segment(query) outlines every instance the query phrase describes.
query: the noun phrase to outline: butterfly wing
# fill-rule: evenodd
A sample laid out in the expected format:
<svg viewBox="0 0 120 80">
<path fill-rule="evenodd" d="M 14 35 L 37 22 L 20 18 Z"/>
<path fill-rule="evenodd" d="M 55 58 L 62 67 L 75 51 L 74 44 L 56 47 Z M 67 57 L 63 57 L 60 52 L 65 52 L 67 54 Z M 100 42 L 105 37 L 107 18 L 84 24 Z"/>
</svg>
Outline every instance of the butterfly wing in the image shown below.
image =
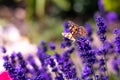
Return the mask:
<svg viewBox="0 0 120 80">
<path fill-rule="evenodd" d="M 86 30 L 83 26 L 79 26 L 79 31 L 78 32 L 80 36 L 86 36 L 87 34 Z"/>
<path fill-rule="evenodd" d="M 75 39 L 72 35 L 71 33 L 67 33 L 63 32 L 62 35 L 63 36 L 73 41 L 75 41 Z"/>
</svg>

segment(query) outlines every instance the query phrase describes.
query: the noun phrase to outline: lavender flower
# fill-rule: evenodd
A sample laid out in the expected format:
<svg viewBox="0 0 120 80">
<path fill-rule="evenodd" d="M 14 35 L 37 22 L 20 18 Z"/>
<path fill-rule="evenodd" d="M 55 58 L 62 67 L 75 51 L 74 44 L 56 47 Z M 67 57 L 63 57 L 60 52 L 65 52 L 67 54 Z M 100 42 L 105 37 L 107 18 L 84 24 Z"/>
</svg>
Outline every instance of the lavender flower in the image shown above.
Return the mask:
<svg viewBox="0 0 120 80">
<path fill-rule="evenodd" d="M 91 44 L 90 46 L 89 40 L 85 37 L 80 37 L 78 38 L 77 38 L 76 42 L 77 48 L 79 52 L 79 54 L 81 58 L 82 62 L 84 66 L 84 70 L 83 68 L 82 73 L 81 75 L 83 79 L 87 79 L 90 80 L 87 78 L 91 78 L 89 79 L 92 80 L 92 78 L 90 76 L 95 74 L 93 68 L 93 66 L 96 61 L 95 51 L 93 50 L 92 49 Z"/>
<path fill-rule="evenodd" d="M 120 63 L 120 30 L 119 29 L 115 29 L 114 32 L 114 33 L 116 36 L 114 39 L 114 49 L 116 53 L 116 55 L 113 60 L 112 63 L 114 64 L 112 66 L 115 71 L 118 78 L 119 79 L 120 79 L 119 75 L 120 77 L 120 65 L 119 67 Z"/>
<path fill-rule="evenodd" d="M 4 66 L 6 69 L 6 71 L 7 69 L 10 75 L 13 79 L 14 80 L 26 80 L 27 79 L 23 70 L 22 69 L 18 69 L 13 66 L 10 62 L 6 62 L 5 61 Z"/>
<path fill-rule="evenodd" d="M 23 57 L 22 52 L 21 54 L 20 52 L 16 54 L 17 59 L 18 57 L 18 62 L 20 66 L 24 71 L 25 73 L 29 73 L 31 71 L 27 68 L 26 64 L 27 66 L 27 63 Z"/>
<path fill-rule="evenodd" d="M 74 48 L 70 48 L 72 49 L 69 49 L 64 52 L 63 52 L 62 56 L 58 54 L 55 54 L 55 57 L 57 61 L 58 65 L 58 68 L 61 72 L 62 70 L 62 72 L 64 75 L 66 79 L 73 79 L 77 78 L 76 74 L 77 75 L 76 71 L 75 66 L 71 60 L 70 58 L 70 54 L 74 51 Z"/>
<path fill-rule="evenodd" d="M 34 69 L 37 74 L 39 71 L 39 69 L 35 62 L 35 61 L 32 55 L 29 55 L 27 59 L 31 65 Z"/>
<path fill-rule="evenodd" d="M 61 47 L 60 45 L 61 48 L 70 47 L 72 45 L 72 41 L 67 38 L 64 37 L 62 42 L 61 43 Z"/>
<path fill-rule="evenodd" d="M 1 46 L 3 47 L 0 47 L 0 52 L 5 53 L 7 52 L 5 47 Z"/>
<path fill-rule="evenodd" d="M 113 32 L 116 33 L 116 37 L 114 38 L 115 48 L 116 53 L 120 54 L 120 30 L 117 30 Z"/>
<path fill-rule="evenodd" d="M 76 41 L 77 47 L 79 52 L 78 52 L 81 58 L 83 63 L 92 65 L 93 64 L 95 63 L 96 59 L 95 55 L 95 51 L 91 49 L 93 48 L 91 47 L 89 42 L 87 38 L 83 37 L 82 37 L 80 38 Z"/>
<path fill-rule="evenodd" d="M 105 10 L 104 7 L 103 0 L 98 0 L 98 4 L 99 10 L 102 16 L 106 15 L 105 14 Z"/>
<path fill-rule="evenodd" d="M 51 75 L 50 74 L 45 71 L 47 70 L 41 69 L 39 75 L 35 77 L 35 79 L 33 80 L 52 80 Z"/>
<path fill-rule="evenodd" d="M 87 36 L 91 42 L 92 41 L 93 41 L 92 35 L 93 31 L 92 27 L 88 22 L 87 24 L 86 22 L 85 27 L 87 31 Z"/>
<path fill-rule="evenodd" d="M 84 80 L 88 79 L 92 74 L 93 76 L 93 73 L 92 66 L 89 66 L 87 65 L 83 67 L 82 72 L 82 79 L 86 79 Z"/>
<path fill-rule="evenodd" d="M 103 18 L 101 17 L 97 17 L 96 20 L 96 24 L 98 28 L 98 29 L 97 33 L 101 41 L 104 43 L 104 42 L 106 39 L 105 32 L 106 34 L 106 29 L 107 27 Z"/>
<path fill-rule="evenodd" d="M 118 75 L 119 73 L 119 68 L 118 64 L 117 57 L 114 57 L 113 61 L 112 59 L 112 67 L 114 71 L 115 71 L 118 76 L 120 75 Z"/>
<path fill-rule="evenodd" d="M 39 46 L 37 47 L 39 48 L 43 51 L 41 52 L 46 52 L 47 50 L 47 45 L 45 41 L 41 41 Z"/>
<path fill-rule="evenodd" d="M 57 63 L 56 64 L 55 59 L 58 58 L 56 57 L 60 55 L 56 53 L 54 56 L 47 59 L 46 62 L 47 65 L 50 66 L 52 72 L 54 72 L 56 76 L 55 75 L 55 80 L 64 80 L 63 75 L 64 74 L 60 73 L 59 68 L 58 70 Z"/>
<path fill-rule="evenodd" d="M 98 29 L 97 33 L 100 39 L 100 40 L 103 44 L 101 48 L 100 50 L 99 48 L 98 54 L 102 56 L 99 57 L 101 57 L 98 62 L 99 62 L 99 66 L 100 72 L 104 73 L 106 77 L 107 76 L 108 76 L 107 62 L 106 55 L 107 57 L 108 49 L 111 47 L 107 44 L 109 44 L 106 39 L 106 35 L 105 35 L 107 27 L 103 18 L 99 16 L 99 17 L 96 18 L 96 24 L 98 28 Z M 106 64 L 101 64 L 104 63 Z"/>
<path fill-rule="evenodd" d="M 11 58 L 11 62 L 15 67 L 16 63 L 16 59 L 15 61 L 16 56 L 14 52 L 13 52 L 10 57 Z"/>
<path fill-rule="evenodd" d="M 47 64 L 51 66 L 49 67 L 53 67 L 57 64 L 54 62 L 54 59 L 50 58 L 49 57 L 46 61 Z"/>
<path fill-rule="evenodd" d="M 37 55 L 40 61 L 42 66 L 43 66 L 47 65 L 45 64 L 45 60 L 51 56 L 47 54 L 43 51 L 44 50 L 38 47 Z"/>
<path fill-rule="evenodd" d="M 3 56 L 4 61 L 9 61 L 9 56 L 7 55 L 5 56 Z"/>
<path fill-rule="evenodd" d="M 98 60 L 99 65 L 99 69 L 102 74 L 103 71 L 103 74 L 106 70 L 106 68 L 105 63 L 106 65 L 104 58 L 103 60 L 102 58 Z"/>
<path fill-rule="evenodd" d="M 23 69 L 26 69 L 26 64 L 27 64 L 25 60 L 23 58 L 22 54 L 19 52 L 17 55 L 17 56 L 19 63 Z"/>
<path fill-rule="evenodd" d="M 50 41 L 49 46 L 51 50 L 55 50 L 55 48 L 56 48 L 54 43 L 52 41 L 51 43 Z"/>
<path fill-rule="evenodd" d="M 113 31 L 113 34 L 117 34 L 115 35 L 120 34 L 120 29 L 115 28 Z"/>
<path fill-rule="evenodd" d="M 64 32 L 70 32 L 68 22 L 63 22 L 64 30 Z"/>
<path fill-rule="evenodd" d="M 114 53 L 114 48 L 113 44 L 108 41 L 105 41 L 102 46 L 103 47 L 100 47 L 96 50 L 98 55 L 100 56 L 101 55 L 105 55 Z"/>
</svg>

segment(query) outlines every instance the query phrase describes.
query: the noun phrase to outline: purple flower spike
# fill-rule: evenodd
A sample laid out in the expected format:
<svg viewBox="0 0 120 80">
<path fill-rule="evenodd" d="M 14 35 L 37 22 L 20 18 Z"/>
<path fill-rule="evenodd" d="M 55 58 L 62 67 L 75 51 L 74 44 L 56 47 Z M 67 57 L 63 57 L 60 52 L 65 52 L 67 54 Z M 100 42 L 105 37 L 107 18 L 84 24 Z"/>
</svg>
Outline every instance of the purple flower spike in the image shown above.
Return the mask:
<svg viewBox="0 0 120 80">
<path fill-rule="evenodd" d="M 83 65 L 85 65 L 82 71 L 82 74 L 81 75 L 83 79 L 86 79 L 89 78 L 92 74 L 93 76 L 94 70 L 92 69 L 93 65 L 94 63 L 95 65 L 96 59 L 95 52 L 91 46 L 89 41 L 88 38 L 84 37 L 81 37 L 77 39 L 76 42 L 77 47 L 78 51 L 79 54 L 82 61 Z"/>
<path fill-rule="evenodd" d="M 69 29 L 68 22 L 63 22 L 64 30 L 64 32 L 70 32 Z"/>
<path fill-rule="evenodd" d="M 11 63 L 7 61 L 8 62 L 5 62 L 3 66 L 4 66 L 7 71 L 8 71 L 10 75 L 13 79 L 14 80 L 26 80 L 27 79 L 25 75 L 25 73 L 18 65 L 18 68 L 16 68 L 16 67 L 11 64 L 13 63 Z"/>
<path fill-rule="evenodd" d="M 105 65 L 105 63 L 104 59 L 100 59 L 99 62 L 100 67 L 101 66 Z"/>
<path fill-rule="evenodd" d="M 70 47 L 72 45 L 72 41 L 69 39 L 64 37 L 62 42 L 61 43 L 61 47 L 60 45 L 61 48 Z"/>
<path fill-rule="evenodd" d="M 45 46 L 46 44 L 46 42 L 45 41 L 41 41 L 40 44 L 41 46 Z"/>
<path fill-rule="evenodd" d="M 117 33 L 115 39 L 114 37 L 115 49 L 116 53 L 120 54 L 120 36 L 119 32 L 118 31 Z M 119 31 L 120 31 L 120 30 L 118 30 Z"/>
<path fill-rule="evenodd" d="M 40 74 L 36 76 L 34 80 L 52 80 L 52 79 L 51 75 L 47 72 L 45 71 L 47 70 L 41 69 L 40 72 Z"/>
<path fill-rule="evenodd" d="M 50 58 L 46 60 L 46 64 L 49 65 L 50 65 L 50 67 L 54 68 L 56 64 L 53 58 Z"/>
<path fill-rule="evenodd" d="M 3 47 L 0 47 L 2 49 L 0 49 L 2 53 L 6 53 L 7 52 L 6 48 L 2 46 Z"/>
<path fill-rule="evenodd" d="M 35 61 L 32 55 L 29 55 L 27 59 L 33 68 L 34 68 L 35 72 L 38 72 L 39 70 L 39 69 L 36 63 L 35 62 Z"/>
<path fill-rule="evenodd" d="M 16 56 L 14 52 L 13 52 L 10 57 L 11 59 L 12 64 L 15 66 L 16 64 L 16 59 L 15 61 Z"/>
<path fill-rule="evenodd" d="M 57 74 L 59 75 L 55 77 L 55 80 L 64 80 L 63 75 L 61 74 Z"/>
<path fill-rule="evenodd" d="M 47 50 L 47 45 L 45 41 L 41 41 L 40 44 L 39 46 L 38 44 L 38 48 L 39 48 L 43 51 L 41 52 L 46 52 Z"/>
<path fill-rule="evenodd" d="M 37 55 L 40 61 L 42 66 L 43 66 L 47 65 L 45 63 L 45 59 L 46 61 L 49 57 L 50 59 L 50 55 L 47 54 L 43 51 L 44 50 L 38 47 Z"/>
<path fill-rule="evenodd" d="M 52 42 L 49 43 L 50 50 L 55 50 L 56 48 L 54 43 Z"/>
<path fill-rule="evenodd" d="M 87 24 L 86 22 L 85 27 L 87 31 L 87 35 L 90 41 L 94 40 L 93 39 L 91 36 L 92 36 L 92 32 L 93 32 L 92 26 L 88 23 Z"/>
<path fill-rule="evenodd" d="M 3 58 L 5 61 L 9 61 L 9 56 L 5 55 L 7 56 L 3 56 Z"/>
<path fill-rule="evenodd" d="M 96 24 L 98 28 L 98 29 L 97 33 L 101 41 L 104 42 L 106 40 L 106 36 L 105 35 L 107 27 L 103 18 L 101 17 L 97 17 L 96 20 Z"/>
<path fill-rule="evenodd" d="M 85 79 L 86 80 L 89 76 L 93 74 L 93 72 L 91 68 L 91 66 L 87 66 L 87 65 L 83 67 L 82 72 L 82 79 Z"/>
<path fill-rule="evenodd" d="M 98 0 L 98 4 L 99 10 L 102 16 L 103 15 L 104 17 L 105 11 L 103 1 L 104 0 Z"/>
<path fill-rule="evenodd" d="M 115 28 L 113 32 L 113 34 L 120 34 L 120 30 L 116 28 Z"/>
</svg>

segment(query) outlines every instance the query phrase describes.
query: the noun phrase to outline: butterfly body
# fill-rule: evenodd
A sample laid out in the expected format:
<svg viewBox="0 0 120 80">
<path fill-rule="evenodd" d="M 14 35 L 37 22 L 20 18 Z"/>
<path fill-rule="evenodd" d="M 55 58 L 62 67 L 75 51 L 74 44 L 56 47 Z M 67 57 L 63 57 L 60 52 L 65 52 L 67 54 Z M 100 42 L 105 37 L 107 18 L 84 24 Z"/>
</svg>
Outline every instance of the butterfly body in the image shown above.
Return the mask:
<svg viewBox="0 0 120 80">
<path fill-rule="evenodd" d="M 71 21 L 68 21 L 69 32 L 63 32 L 62 35 L 67 38 L 73 41 L 75 41 L 75 38 L 78 37 L 82 36 L 86 36 L 87 33 L 84 27 L 82 26 L 80 26 L 76 24 Z"/>
</svg>

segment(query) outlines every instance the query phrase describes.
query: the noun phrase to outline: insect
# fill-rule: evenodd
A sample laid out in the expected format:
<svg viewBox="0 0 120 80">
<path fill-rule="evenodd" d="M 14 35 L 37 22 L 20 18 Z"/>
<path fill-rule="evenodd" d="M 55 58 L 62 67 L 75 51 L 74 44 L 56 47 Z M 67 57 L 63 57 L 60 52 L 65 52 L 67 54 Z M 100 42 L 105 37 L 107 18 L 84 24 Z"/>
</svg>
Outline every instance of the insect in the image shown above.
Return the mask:
<svg viewBox="0 0 120 80">
<path fill-rule="evenodd" d="M 75 41 L 75 38 L 78 36 L 86 36 L 87 34 L 87 33 L 84 27 L 82 26 L 80 26 L 71 21 L 68 21 L 69 32 L 63 32 L 62 35 L 67 38 L 73 41 Z"/>
</svg>

